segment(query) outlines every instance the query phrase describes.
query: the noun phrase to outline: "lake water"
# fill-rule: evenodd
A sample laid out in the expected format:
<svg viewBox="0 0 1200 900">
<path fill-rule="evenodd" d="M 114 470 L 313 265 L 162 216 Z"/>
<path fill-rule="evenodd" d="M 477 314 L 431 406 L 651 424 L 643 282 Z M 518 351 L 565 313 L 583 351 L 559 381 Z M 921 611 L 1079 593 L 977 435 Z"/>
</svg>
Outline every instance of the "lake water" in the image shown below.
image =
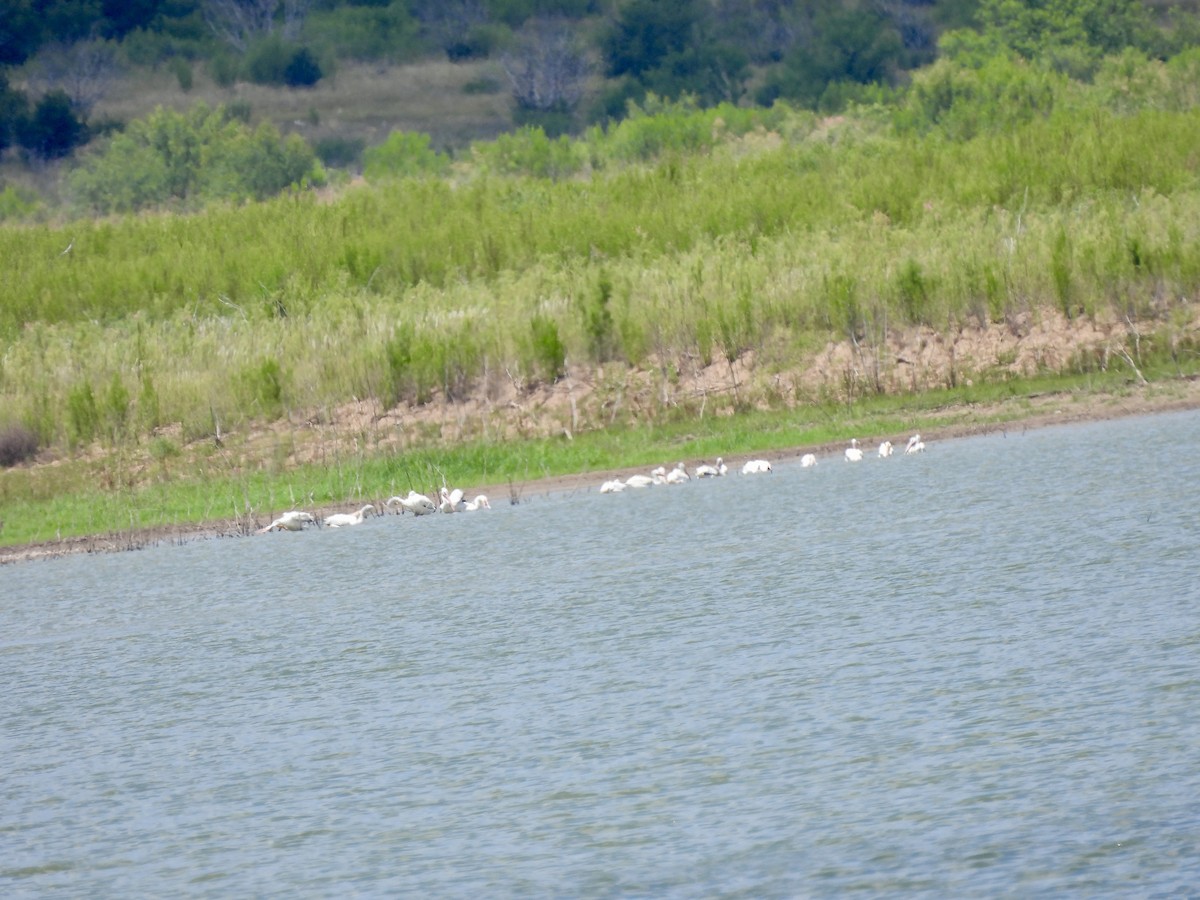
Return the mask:
<svg viewBox="0 0 1200 900">
<path fill-rule="evenodd" d="M 469 515 L 374 518 L 355 528 L 217 540 L 0 567 L 0 896 L 428 896 L 451 897 L 1186 896 L 1200 884 L 1200 412 L 1188 412 L 931 443 L 924 455 L 849 463 L 828 456 L 813 470 L 785 460 L 771 473 L 618 493 L 543 494 Z"/>
</svg>

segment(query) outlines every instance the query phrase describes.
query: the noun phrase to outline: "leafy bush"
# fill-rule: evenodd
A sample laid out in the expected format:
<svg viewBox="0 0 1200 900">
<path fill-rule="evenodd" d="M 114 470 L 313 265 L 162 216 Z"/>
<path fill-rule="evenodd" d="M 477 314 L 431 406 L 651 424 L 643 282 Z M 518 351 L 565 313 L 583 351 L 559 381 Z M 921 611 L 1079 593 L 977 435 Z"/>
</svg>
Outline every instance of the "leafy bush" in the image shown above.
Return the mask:
<svg viewBox="0 0 1200 900">
<path fill-rule="evenodd" d="M 0 221 L 25 219 L 32 215 L 39 205 L 37 195 L 28 189 L 20 189 L 8 184 L 0 193 Z"/>
<path fill-rule="evenodd" d="M 367 149 L 364 153 L 364 176 L 370 180 L 391 177 L 407 177 L 425 174 L 436 175 L 445 172 L 450 164 L 450 158 L 432 149 L 430 136 L 424 133 L 395 131 L 383 143 Z"/>
<path fill-rule="evenodd" d="M 252 132 L 242 123 L 231 119 L 223 108 L 212 110 L 200 103 L 185 114 L 159 108 L 146 119 L 135 121 L 68 176 L 68 185 L 77 202 L 98 212 L 126 212 L 174 201 L 188 201 L 200 198 L 266 198 L 298 183 L 321 181 L 322 173 L 311 148 L 299 136 L 282 137 L 274 126 L 265 122 Z"/>
<path fill-rule="evenodd" d="M 389 4 L 346 5 L 330 10 L 313 10 L 305 20 L 304 35 L 306 42 L 320 49 L 323 55 L 338 59 L 376 60 L 400 63 L 416 59 L 422 51 L 418 24 L 404 3 L 393 2 Z"/>
<path fill-rule="evenodd" d="M 13 424 L 0 429 L 0 467 L 8 468 L 35 456 L 39 448 L 37 435 L 31 430 L 23 425 Z"/>
<path fill-rule="evenodd" d="M 552 141 L 540 127 L 526 128 L 499 135 L 492 141 L 472 144 L 472 153 L 475 160 L 491 171 L 502 174 L 521 174 L 535 177 L 556 179 L 573 175 L 582 169 L 584 162 L 583 150 L 564 135 Z"/>
<path fill-rule="evenodd" d="M 540 313 L 532 317 L 530 325 L 532 344 L 532 352 L 538 375 L 548 381 L 556 381 L 565 373 L 566 349 L 560 335 L 557 323 L 552 319 Z"/>
<path fill-rule="evenodd" d="M 99 427 L 100 416 L 95 397 L 90 384 L 84 381 L 70 390 L 67 396 L 67 414 L 68 439 L 72 447 L 88 443 L 95 437 Z"/>
<path fill-rule="evenodd" d="M 257 84 L 280 86 L 286 84 L 286 71 L 298 49 L 289 44 L 277 35 L 270 35 L 252 44 L 247 50 L 243 60 L 242 71 L 245 77 L 250 81 Z"/>
<path fill-rule="evenodd" d="M 236 380 L 236 385 L 242 408 L 254 410 L 260 416 L 268 420 L 278 419 L 283 414 L 284 375 L 277 359 L 267 357 L 256 364 L 245 367 L 239 374 Z"/>
<path fill-rule="evenodd" d="M 365 147 L 364 139 L 336 135 L 316 139 L 312 145 L 314 151 L 324 165 L 339 168 L 349 168 L 357 165 L 362 158 Z"/>
</svg>

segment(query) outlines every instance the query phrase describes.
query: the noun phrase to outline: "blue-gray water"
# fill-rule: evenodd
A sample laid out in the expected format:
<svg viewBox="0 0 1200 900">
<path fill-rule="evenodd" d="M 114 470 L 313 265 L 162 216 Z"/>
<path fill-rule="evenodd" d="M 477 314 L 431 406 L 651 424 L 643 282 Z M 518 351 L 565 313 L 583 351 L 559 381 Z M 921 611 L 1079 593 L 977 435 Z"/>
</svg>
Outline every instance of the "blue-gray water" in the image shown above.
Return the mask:
<svg viewBox="0 0 1200 900">
<path fill-rule="evenodd" d="M 1200 413 L 1191 412 L 932 443 L 924 455 L 850 464 L 829 456 L 810 471 L 785 461 L 770 476 L 737 476 L 636 492 L 539 495 L 470 515 L 374 518 L 356 528 L 264 535 L 0 568 L 0 896 L 656 896 L 1181 896 L 1200 886 L 1200 452 Z"/>
</svg>

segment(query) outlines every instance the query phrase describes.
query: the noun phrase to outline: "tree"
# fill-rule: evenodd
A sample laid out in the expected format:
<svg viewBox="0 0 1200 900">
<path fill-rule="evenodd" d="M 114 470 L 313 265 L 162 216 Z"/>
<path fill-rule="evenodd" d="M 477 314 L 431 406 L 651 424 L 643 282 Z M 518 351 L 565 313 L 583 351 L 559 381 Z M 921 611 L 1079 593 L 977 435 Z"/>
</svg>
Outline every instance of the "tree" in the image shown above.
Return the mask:
<svg viewBox="0 0 1200 900">
<path fill-rule="evenodd" d="M 868 84 L 889 82 L 899 68 L 904 54 L 903 42 L 892 23 L 881 13 L 837 7 L 814 19 L 814 35 L 802 45 L 797 45 L 786 58 L 781 69 L 773 74 L 758 99 L 766 105 L 780 96 L 816 106 L 831 84 L 844 83 Z"/>
<path fill-rule="evenodd" d="M 0 70 L 0 154 L 9 147 L 17 136 L 20 125 L 28 118 L 29 102 L 24 92 L 11 88 L 6 75 Z"/>
<path fill-rule="evenodd" d="M 88 140 L 88 128 L 75 114 L 70 98 L 61 89 L 44 95 L 36 106 L 32 115 L 18 127 L 18 137 L 20 145 L 35 157 L 45 160 L 56 159 L 67 156 L 78 146 Z"/>
<path fill-rule="evenodd" d="M 565 21 L 552 19 L 537 19 L 528 21 L 519 34 L 516 47 L 502 56 L 501 63 L 511 85 L 513 97 L 520 108 L 537 111 L 574 110 L 583 95 L 591 65 Z"/>
<path fill-rule="evenodd" d="M 281 0 L 202 0 L 201 6 L 205 21 L 216 35 L 243 54 L 253 42 L 279 33 L 285 41 L 295 41 L 313 0 L 283 0 L 283 23 L 276 25 Z"/>
<path fill-rule="evenodd" d="M 31 0 L 0 0 L 0 65 L 20 65 L 36 51 L 41 42 L 44 31 L 44 24 L 41 16 Z"/>
<path fill-rule="evenodd" d="M 710 6 L 691 0 L 664 2 L 657 0 L 633 0 L 624 6 L 601 43 L 609 74 L 616 77 L 627 76 L 636 82 L 641 91 L 622 90 L 627 94 L 643 95 L 648 91 L 666 97 L 694 96 L 702 103 L 737 101 L 743 92 L 748 61 L 746 52 L 719 37 Z"/>
<path fill-rule="evenodd" d="M 117 61 L 118 49 L 115 42 L 98 39 L 88 39 L 69 44 L 56 42 L 44 46 L 28 67 L 30 83 L 46 92 L 57 89 L 67 94 L 76 110 L 87 117 L 94 105 L 106 96 L 119 70 Z"/>
<path fill-rule="evenodd" d="M 693 42 L 700 13 L 696 0 L 679 0 L 675 2 L 662 2 L 658 0 L 632 0 L 621 8 L 617 18 L 600 43 L 608 65 L 608 74 L 615 77 L 626 75 L 638 77 L 649 71 L 660 67 L 669 56 L 683 52 Z"/>
</svg>

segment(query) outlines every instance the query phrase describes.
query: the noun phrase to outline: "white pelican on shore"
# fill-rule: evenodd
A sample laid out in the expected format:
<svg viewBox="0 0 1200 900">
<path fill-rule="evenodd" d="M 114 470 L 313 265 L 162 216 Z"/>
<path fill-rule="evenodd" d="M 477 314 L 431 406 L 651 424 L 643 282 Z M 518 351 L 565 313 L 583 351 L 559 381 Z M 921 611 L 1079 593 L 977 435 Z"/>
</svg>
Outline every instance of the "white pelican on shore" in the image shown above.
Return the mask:
<svg viewBox="0 0 1200 900">
<path fill-rule="evenodd" d="M 601 486 L 599 490 L 600 493 L 612 493 L 624 491 L 627 485 L 618 479 L 612 479 L 604 482 Z"/>
<path fill-rule="evenodd" d="M 884 440 L 879 446 L 878 451 L 878 456 L 881 458 L 886 458 L 893 455 L 894 449 L 892 442 L 888 440 Z"/>
<path fill-rule="evenodd" d="M 394 496 L 387 501 L 388 506 L 397 505 L 417 516 L 436 512 L 437 508 L 433 501 L 427 496 L 410 489 L 410 491 L 406 497 Z"/>
<path fill-rule="evenodd" d="M 316 519 L 307 512 L 293 510 L 282 514 L 268 525 L 259 529 L 255 532 L 261 534 L 275 530 L 300 531 L 309 524 L 316 524 Z"/>
<path fill-rule="evenodd" d="M 449 513 L 463 511 L 466 505 L 464 500 L 463 491 L 457 488 L 452 491 L 445 486 L 440 489 L 440 501 L 439 508 L 444 513 Z"/>
<path fill-rule="evenodd" d="M 769 461 L 762 459 L 748 460 L 743 466 L 740 473 L 744 475 L 751 474 L 763 474 L 772 472 L 772 467 Z"/>
<path fill-rule="evenodd" d="M 905 454 L 911 454 L 925 451 L 925 445 L 919 433 L 912 435 L 908 441 L 905 450 Z"/>
<path fill-rule="evenodd" d="M 695 474 L 697 478 L 718 477 L 725 475 L 729 469 L 724 463 L 722 457 L 717 457 L 715 466 L 706 463 L 698 466 L 695 470 Z"/>
<path fill-rule="evenodd" d="M 863 451 L 859 448 L 857 439 L 851 439 L 850 446 L 846 449 L 844 455 L 847 462 L 857 462 L 863 460 Z"/>
<path fill-rule="evenodd" d="M 330 515 L 324 519 L 325 526 L 332 528 L 357 525 L 362 523 L 366 512 L 374 510 L 374 506 L 368 503 L 355 513 L 342 513 Z"/>
<path fill-rule="evenodd" d="M 801 467 L 806 468 L 817 466 L 817 457 L 811 452 L 803 455 L 800 460 Z"/>
<path fill-rule="evenodd" d="M 681 461 L 667 474 L 665 480 L 671 484 L 681 484 L 690 481 L 690 477 L 686 469 L 685 464 Z"/>
<path fill-rule="evenodd" d="M 465 512 L 476 511 L 482 509 L 491 509 L 490 502 L 485 495 L 479 494 L 472 500 L 467 502 L 463 508 Z"/>
</svg>

